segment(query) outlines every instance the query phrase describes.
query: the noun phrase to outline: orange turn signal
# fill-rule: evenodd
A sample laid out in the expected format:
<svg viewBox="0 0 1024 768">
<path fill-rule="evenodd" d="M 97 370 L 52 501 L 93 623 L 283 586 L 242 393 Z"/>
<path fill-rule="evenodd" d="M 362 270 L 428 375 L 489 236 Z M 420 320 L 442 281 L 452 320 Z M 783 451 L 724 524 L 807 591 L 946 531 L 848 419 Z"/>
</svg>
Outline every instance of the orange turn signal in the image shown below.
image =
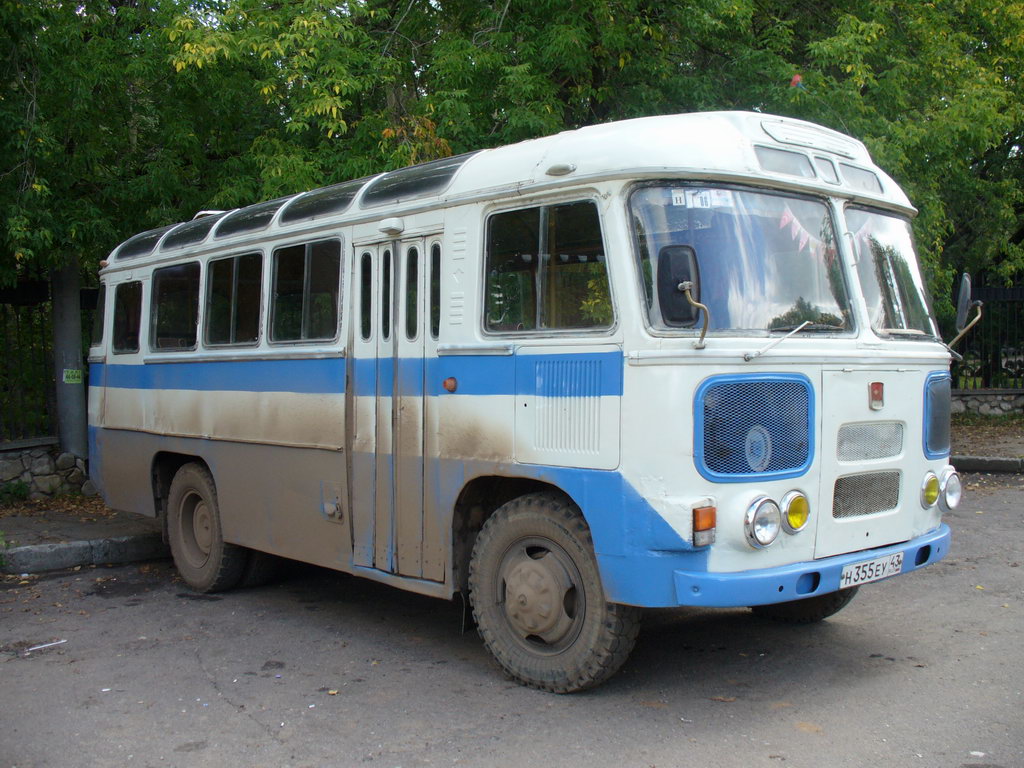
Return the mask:
<svg viewBox="0 0 1024 768">
<path fill-rule="evenodd" d="M 698 507 L 693 509 L 693 527 L 694 531 L 702 531 L 714 529 L 716 526 L 716 508 L 711 505 L 706 507 Z"/>
<path fill-rule="evenodd" d="M 702 506 L 693 509 L 693 540 L 694 546 L 707 546 L 715 542 L 716 516 L 716 508 L 713 506 Z"/>
</svg>

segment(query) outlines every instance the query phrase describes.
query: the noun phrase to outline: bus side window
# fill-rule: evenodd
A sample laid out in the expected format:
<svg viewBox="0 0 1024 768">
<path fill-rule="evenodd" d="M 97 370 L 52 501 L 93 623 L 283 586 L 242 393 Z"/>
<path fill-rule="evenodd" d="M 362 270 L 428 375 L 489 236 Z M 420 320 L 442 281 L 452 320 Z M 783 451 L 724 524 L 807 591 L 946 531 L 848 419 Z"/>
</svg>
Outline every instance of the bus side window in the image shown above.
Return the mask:
<svg viewBox="0 0 1024 768">
<path fill-rule="evenodd" d="M 199 299 L 200 266 L 197 261 L 154 270 L 153 277 L 152 312 L 152 335 L 150 346 L 154 351 L 187 350 L 196 348 Z"/>
<path fill-rule="evenodd" d="M 360 319 L 361 337 L 364 341 L 370 339 L 372 330 L 372 257 L 369 252 L 365 252 L 361 255 L 360 270 Z"/>
<path fill-rule="evenodd" d="M 114 313 L 114 324 L 112 345 L 114 353 L 134 353 L 139 351 L 139 338 L 142 296 L 142 284 L 138 281 L 119 284 L 115 290 Z"/>
<path fill-rule="evenodd" d="M 103 342 L 106 305 L 106 284 L 101 284 L 98 290 L 96 307 L 94 311 L 90 343 L 90 347 L 95 347 L 100 346 Z"/>
<path fill-rule="evenodd" d="M 418 332 L 418 269 L 419 261 L 417 248 L 413 247 L 406 252 L 406 302 L 405 310 L 406 326 L 406 339 L 411 340 L 416 339 Z"/>
<path fill-rule="evenodd" d="M 380 332 L 381 338 L 385 341 L 390 340 L 391 305 L 391 251 L 388 249 L 383 251 L 382 256 L 382 270 L 380 296 L 381 296 L 381 319 Z"/>
<path fill-rule="evenodd" d="M 256 343 L 259 337 L 262 282 L 262 256 L 259 252 L 210 261 L 208 269 L 208 288 L 205 321 L 205 337 L 207 345 Z"/>
<path fill-rule="evenodd" d="M 340 241 L 331 240 L 281 248 L 274 251 L 273 258 L 274 289 L 272 305 L 271 341 L 293 341 L 331 340 L 337 336 L 340 292 Z"/>
<path fill-rule="evenodd" d="M 439 336 L 440 317 L 441 259 L 441 249 L 440 244 L 434 243 L 431 248 L 430 281 L 429 294 L 430 304 L 430 315 L 431 337 L 436 340 Z"/>
<path fill-rule="evenodd" d="M 603 328 L 611 325 L 613 318 L 599 215 L 593 202 L 578 202 L 495 214 L 488 222 L 486 275 L 485 326 L 490 331 L 514 331 Z"/>
</svg>

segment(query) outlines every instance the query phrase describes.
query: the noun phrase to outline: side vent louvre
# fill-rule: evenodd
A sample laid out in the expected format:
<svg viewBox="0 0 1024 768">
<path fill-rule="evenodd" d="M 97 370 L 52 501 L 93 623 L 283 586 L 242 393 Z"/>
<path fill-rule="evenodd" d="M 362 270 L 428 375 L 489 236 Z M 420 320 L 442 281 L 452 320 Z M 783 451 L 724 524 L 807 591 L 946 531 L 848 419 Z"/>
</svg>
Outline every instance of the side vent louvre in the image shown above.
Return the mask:
<svg viewBox="0 0 1024 768">
<path fill-rule="evenodd" d="M 596 453 L 600 446 L 600 362 L 596 360 L 547 360 L 536 363 L 535 372 L 537 402 L 536 447 L 545 450 Z"/>
</svg>

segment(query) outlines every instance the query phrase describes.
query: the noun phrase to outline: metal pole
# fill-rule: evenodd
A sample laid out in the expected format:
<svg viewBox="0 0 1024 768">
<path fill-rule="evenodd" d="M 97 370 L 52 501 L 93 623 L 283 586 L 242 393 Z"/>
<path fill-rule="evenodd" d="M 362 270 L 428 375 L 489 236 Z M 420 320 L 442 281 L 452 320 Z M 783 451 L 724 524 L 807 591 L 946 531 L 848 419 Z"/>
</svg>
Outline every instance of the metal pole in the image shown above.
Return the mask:
<svg viewBox="0 0 1024 768">
<path fill-rule="evenodd" d="M 56 401 L 56 422 L 61 450 L 82 458 L 87 458 L 87 416 L 82 351 L 79 262 L 77 257 L 70 257 L 63 267 L 52 271 L 53 330 L 54 338 L 54 370 Z"/>
</svg>

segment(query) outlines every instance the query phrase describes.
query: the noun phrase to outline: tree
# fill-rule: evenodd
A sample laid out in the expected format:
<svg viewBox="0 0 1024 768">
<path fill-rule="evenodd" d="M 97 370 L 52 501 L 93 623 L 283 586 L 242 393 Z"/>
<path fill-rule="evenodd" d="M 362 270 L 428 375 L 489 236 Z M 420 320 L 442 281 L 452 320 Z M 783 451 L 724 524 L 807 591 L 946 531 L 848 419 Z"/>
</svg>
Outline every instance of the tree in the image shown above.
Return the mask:
<svg viewBox="0 0 1024 768">
<path fill-rule="evenodd" d="M 922 211 L 914 225 L 931 289 L 947 314 L 946 286 L 957 269 L 987 270 L 1005 280 L 1024 271 L 1024 170 L 1021 158 L 1024 106 L 1020 74 L 1024 60 L 1024 5 L 993 0 L 778 0 L 680 0 L 519 0 L 352 0 L 341 4 L 307 0 L 166 0 L 148 5 L 136 0 L 39 0 L 0 6 L 0 46 L 4 78 L 0 102 L 0 285 L 79 261 L 87 276 L 112 246 L 137 231 L 182 220 L 201 208 L 229 208 L 407 164 L 609 120 L 661 113 L 716 109 L 758 109 L 811 119 L 861 138 Z"/>
<path fill-rule="evenodd" d="M 922 3 L 915 0 L 869 0 L 838 4 L 829 17 L 830 34 L 805 38 L 802 57 L 795 57 L 805 88 L 793 90 L 792 111 L 864 139 L 877 162 L 896 178 L 922 212 L 914 227 L 930 284 L 943 312 L 949 313 L 948 290 L 954 272 L 962 269 L 989 270 L 1006 280 L 1024 270 L 1024 169 L 1020 153 L 1024 124 L 1024 96 L 1020 75 L 1024 58 L 1024 5 L 985 0 Z"/>
<path fill-rule="evenodd" d="M 0 6 L 0 53 L 4 77 L 0 92 L 0 277 L 0 285 L 12 285 L 22 279 L 50 277 L 53 284 L 58 415 L 64 447 L 84 456 L 84 393 L 73 372 L 65 385 L 63 370 L 81 370 L 81 335 L 78 325 L 78 281 L 83 274 L 90 281 L 99 261 L 119 242 L 134 232 L 191 216 L 191 211 L 210 206 L 212 188 L 224 177 L 243 178 L 256 175 L 246 154 L 246 135 L 274 118 L 222 82 L 241 76 L 237 70 L 176 75 L 170 63 L 170 45 L 161 31 L 182 8 L 170 0 L 153 7 L 130 0 L 68 2 L 44 0 L 32 3 L 8 3 Z M 224 91 L 216 101 L 210 95 Z"/>
</svg>

